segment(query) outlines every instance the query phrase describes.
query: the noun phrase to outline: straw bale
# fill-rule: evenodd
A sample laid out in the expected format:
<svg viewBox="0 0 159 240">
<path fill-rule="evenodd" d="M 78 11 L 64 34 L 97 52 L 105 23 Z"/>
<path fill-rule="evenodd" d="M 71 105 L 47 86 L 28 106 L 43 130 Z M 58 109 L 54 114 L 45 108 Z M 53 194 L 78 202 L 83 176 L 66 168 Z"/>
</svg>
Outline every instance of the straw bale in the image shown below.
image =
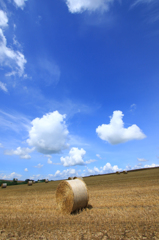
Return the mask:
<svg viewBox="0 0 159 240">
<path fill-rule="evenodd" d="M 89 196 L 88 190 L 86 185 L 85 182 L 80 179 L 76 179 L 74 180 L 65 180 L 61 181 L 57 187 L 56 192 L 56 201 L 59 209 L 64 213 L 71 213 L 77 210 L 84 208 L 88 206 Z"/>
<path fill-rule="evenodd" d="M 28 181 L 28 186 L 32 186 L 33 182 L 32 184 L 32 181 Z"/>
<path fill-rule="evenodd" d="M 73 176 L 73 179 L 77 179 L 76 175 L 74 178 Z"/>
<path fill-rule="evenodd" d="M 124 174 L 128 174 L 127 173 L 126 169 L 125 171 L 123 171 Z"/>
<path fill-rule="evenodd" d="M 72 177 L 68 177 L 68 180 L 72 180 L 73 178 Z"/>
<path fill-rule="evenodd" d="M 119 170 L 118 172 L 117 170 L 116 174 L 120 174 Z"/>
<path fill-rule="evenodd" d="M 7 183 L 2 183 L 1 186 L 1 188 L 6 188 L 7 187 Z"/>
<path fill-rule="evenodd" d="M 45 179 L 45 183 L 48 183 L 50 181 L 47 179 Z"/>
</svg>

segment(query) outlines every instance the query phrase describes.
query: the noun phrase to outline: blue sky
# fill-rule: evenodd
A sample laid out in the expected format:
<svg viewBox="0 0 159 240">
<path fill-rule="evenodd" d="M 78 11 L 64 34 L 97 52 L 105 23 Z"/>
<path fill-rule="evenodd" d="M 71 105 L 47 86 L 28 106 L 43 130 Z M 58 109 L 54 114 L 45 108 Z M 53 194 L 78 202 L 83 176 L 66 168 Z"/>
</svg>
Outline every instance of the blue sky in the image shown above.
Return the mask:
<svg viewBox="0 0 159 240">
<path fill-rule="evenodd" d="M 159 143 L 158 139 L 159 127 L 159 31 L 159 4 L 158 0 L 50 0 L 46 1 L 38 0 L 0 0 L 0 150 L 0 179 L 11 179 L 15 177 L 23 180 L 30 178 L 35 180 L 45 178 L 54 180 L 63 179 L 73 176 L 85 176 L 115 172 L 120 170 L 159 166 Z"/>
</svg>

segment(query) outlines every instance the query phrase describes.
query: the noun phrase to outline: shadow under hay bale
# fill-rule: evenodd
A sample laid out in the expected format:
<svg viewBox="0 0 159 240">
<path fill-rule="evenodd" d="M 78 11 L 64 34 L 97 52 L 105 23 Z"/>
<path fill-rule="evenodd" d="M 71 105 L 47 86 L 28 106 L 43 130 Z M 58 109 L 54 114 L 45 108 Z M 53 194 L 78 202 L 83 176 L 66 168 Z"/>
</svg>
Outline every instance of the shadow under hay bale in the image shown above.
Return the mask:
<svg viewBox="0 0 159 240">
<path fill-rule="evenodd" d="M 65 180 L 60 182 L 57 188 L 56 193 L 56 201 L 59 209 L 64 213 L 73 213 L 74 211 L 88 207 L 89 196 L 87 187 L 85 183 L 80 179 L 75 179 L 73 180 Z"/>
<path fill-rule="evenodd" d="M 88 211 L 92 209 L 94 207 L 92 205 L 88 204 L 88 206 L 84 208 L 78 209 L 71 213 L 71 215 L 75 215 L 79 214 L 84 211 Z"/>
<path fill-rule="evenodd" d="M 7 183 L 2 183 L 1 186 L 1 188 L 6 188 L 7 187 Z"/>
<path fill-rule="evenodd" d="M 28 186 L 32 186 L 33 182 L 32 184 L 32 181 L 28 181 Z"/>
</svg>

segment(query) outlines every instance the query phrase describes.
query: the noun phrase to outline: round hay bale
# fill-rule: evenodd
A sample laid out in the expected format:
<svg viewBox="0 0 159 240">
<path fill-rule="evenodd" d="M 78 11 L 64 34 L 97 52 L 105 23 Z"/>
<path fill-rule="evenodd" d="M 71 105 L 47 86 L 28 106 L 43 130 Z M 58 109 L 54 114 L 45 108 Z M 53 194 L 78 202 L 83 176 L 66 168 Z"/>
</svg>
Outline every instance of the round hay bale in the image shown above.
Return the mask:
<svg viewBox="0 0 159 240">
<path fill-rule="evenodd" d="M 1 188 L 6 188 L 7 187 L 7 183 L 2 183 L 1 186 Z"/>
<path fill-rule="evenodd" d="M 118 172 L 117 170 L 116 174 L 120 174 L 119 170 Z"/>
<path fill-rule="evenodd" d="M 74 178 L 73 176 L 73 179 L 77 179 L 76 175 Z"/>
<path fill-rule="evenodd" d="M 59 209 L 64 213 L 71 213 L 79 209 L 84 208 L 88 206 L 89 197 L 88 190 L 86 185 L 83 180 L 78 179 L 74 179 L 76 180 L 65 180 L 61 181 L 57 187 L 56 192 L 56 201 Z"/>
<path fill-rule="evenodd" d="M 124 174 L 128 174 L 127 173 L 126 169 L 125 171 L 123 171 Z"/>
<path fill-rule="evenodd" d="M 32 186 L 33 182 L 32 184 L 32 181 L 28 181 L 28 186 Z"/>
<path fill-rule="evenodd" d="M 72 177 L 68 177 L 68 180 L 72 180 L 73 178 Z"/>
<path fill-rule="evenodd" d="M 47 179 L 45 179 L 45 183 L 48 183 L 50 181 Z"/>
</svg>

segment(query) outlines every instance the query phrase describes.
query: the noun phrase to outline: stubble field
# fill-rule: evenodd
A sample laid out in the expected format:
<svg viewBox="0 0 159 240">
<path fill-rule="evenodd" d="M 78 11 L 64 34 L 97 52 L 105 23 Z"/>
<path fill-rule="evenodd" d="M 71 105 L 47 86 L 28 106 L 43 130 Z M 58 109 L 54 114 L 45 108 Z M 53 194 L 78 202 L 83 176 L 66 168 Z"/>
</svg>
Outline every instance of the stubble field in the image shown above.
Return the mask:
<svg viewBox="0 0 159 240">
<path fill-rule="evenodd" d="M 55 239 L 59 240 L 64 239 L 68 240 L 97 239 L 109 240 L 114 239 L 159 239 L 159 168 L 131 172 L 125 174 L 121 173 L 120 176 L 116 174 L 83 178 L 87 185 L 89 193 L 89 204 L 88 208 L 80 212 L 69 215 L 63 215 L 57 208 L 55 196 L 56 188 L 60 181 L 45 183 L 37 183 L 32 186 L 23 185 L 9 186 L 5 189 L 0 189 L 0 239 L 30 239 Z"/>
</svg>

